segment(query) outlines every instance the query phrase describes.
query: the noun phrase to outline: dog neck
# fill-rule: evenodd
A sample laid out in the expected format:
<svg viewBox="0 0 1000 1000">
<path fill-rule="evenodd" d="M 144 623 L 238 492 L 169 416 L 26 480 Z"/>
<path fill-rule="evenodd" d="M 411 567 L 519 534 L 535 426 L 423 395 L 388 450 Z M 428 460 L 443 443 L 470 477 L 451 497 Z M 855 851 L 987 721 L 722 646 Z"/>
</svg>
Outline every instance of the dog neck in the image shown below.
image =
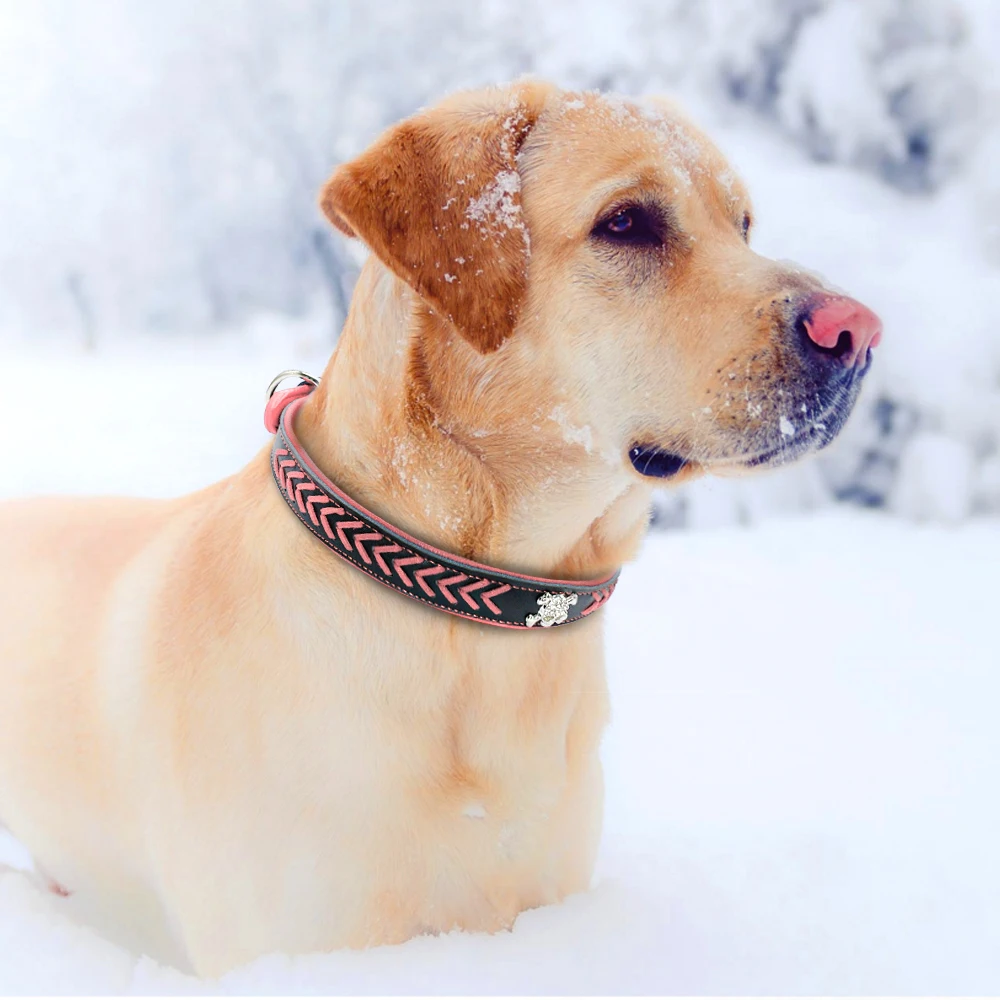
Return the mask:
<svg viewBox="0 0 1000 1000">
<path fill-rule="evenodd" d="M 380 516 L 426 542 L 465 557 L 520 572 L 569 578 L 587 578 L 611 571 L 633 555 L 647 523 L 651 489 L 627 474 L 621 458 L 595 428 L 579 422 L 574 407 L 528 349 L 519 346 L 517 333 L 498 351 L 484 356 L 468 344 L 378 262 L 371 258 L 363 269 L 344 330 L 319 387 L 300 412 L 295 430 L 316 464 L 345 491 Z"/>
</svg>

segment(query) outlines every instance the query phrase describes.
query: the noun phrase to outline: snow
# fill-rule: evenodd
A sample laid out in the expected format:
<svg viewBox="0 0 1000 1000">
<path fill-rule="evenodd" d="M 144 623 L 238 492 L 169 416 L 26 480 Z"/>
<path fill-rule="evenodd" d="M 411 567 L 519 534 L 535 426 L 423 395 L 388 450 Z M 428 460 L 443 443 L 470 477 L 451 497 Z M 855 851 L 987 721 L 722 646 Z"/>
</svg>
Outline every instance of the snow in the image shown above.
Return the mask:
<svg viewBox="0 0 1000 1000">
<path fill-rule="evenodd" d="M 499 172 L 480 195 L 470 200 L 466 213 L 467 218 L 477 223 L 480 234 L 485 238 L 498 235 L 504 228 L 522 230 L 527 241 L 527 233 L 522 218 L 520 205 L 515 199 L 521 188 L 520 176 L 516 171 L 506 170 Z"/>
<path fill-rule="evenodd" d="M 549 413 L 547 419 L 556 423 L 562 433 L 562 438 L 567 444 L 582 446 L 589 455 L 593 449 L 593 431 L 590 425 L 575 425 L 563 405 L 557 405 Z M 610 456 L 611 461 L 615 461 L 618 455 Z"/>
<path fill-rule="evenodd" d="M 72 901 L 39 891 L 22 873 L 0 874 L 0 992 L 161 993 L 519 993 L 670 992 L 693 993 L 995 993 L 1000 987 L 1000 872 L 994 847 L 1000 838 L 1000 803 L 995 793 L 1000 734 L 995 724 L 1000 648 L 995 621 L 1000 522 L 986 518 L 930 526 L 842 508 L 807 517 L 764 518 L 754 527 L 652 534 L 606 609 L 613 720 L 604 746 L 607 786 L 605 833 L 592 891 L 520 917 L 512 933 L 419 938 L 397 947 L 301 957 L 267 956 L 214 982 L 200 982 L 128 952 L 74 921 Z M 92 356 L 5 353 L 8 413 L 31 415 L 32 459 L 4 467 L 0 493 L 103 491 L 166 495 L 194 489 L 240 467 L 267 437 L 261 422 L 262 392 L 274 371 L 292 364 L 314 372 L 323 360 L 301 328 L 282 333 L 276 324 L 252 337 Z M 14 842 L 0 835 L 0 862 L 23 866 L 27 859 Z M 119 462 L 95 462 L 114 433 Z M 468 802 L 463 811 L 474 822 L 482 803 Z"/>
<path fill-rule="evenodd" d="M 915 519 L 930 519 L 954 522 L 960 521 L 968 515 L 975 466 L 973 454 L 963 443 L 939 433 L 924 432 L 917 435 L 901 458 L 897 483 L 893 496 L 893 511 Z"/>
</svg>

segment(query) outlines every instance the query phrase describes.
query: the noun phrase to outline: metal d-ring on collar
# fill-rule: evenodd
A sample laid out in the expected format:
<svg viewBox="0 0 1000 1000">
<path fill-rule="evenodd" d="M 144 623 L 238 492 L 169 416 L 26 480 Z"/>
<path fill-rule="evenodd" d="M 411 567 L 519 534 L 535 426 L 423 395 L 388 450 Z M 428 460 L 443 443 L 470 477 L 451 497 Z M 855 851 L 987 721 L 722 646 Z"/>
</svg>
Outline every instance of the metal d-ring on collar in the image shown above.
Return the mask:
<svg viewBox="0 0 1000 1000">
<path fill-rule="evenodd" d="M 266 402 L 270 401 L 278 387 L 282 382 L 290 378 L 297 378 L 300 385 L 306 384 L 316 387 L 320 380 L 300 370 L 289 369 L 291 370 L 284 370 L 274 377 L 268 387 L 266 394 Z"/>
<path fill-rule="evenodd" d="M 294 416 L 319 380 L 299 370 L 286 370 L 274 378 L 268 388 L 264 423 L 275 436 L 271 453 L 271 472 L 285 502 L 306 528 L 336 554 L 378 582 L 414 600 L 450 614 L 495 626 L 517 629 L 559 626 L 584 619 L 604 605 L 616 588 L 619 570 L 604 579 L 587 581 L 555 580 L 528 576 L 481 564 L 433 547 L 386 522 L 346 495 L 315 466 L 294 434 Z M 299 379 L 296 387 L 278 392 L 279 384 L 289 378 Z"/>
</svg>

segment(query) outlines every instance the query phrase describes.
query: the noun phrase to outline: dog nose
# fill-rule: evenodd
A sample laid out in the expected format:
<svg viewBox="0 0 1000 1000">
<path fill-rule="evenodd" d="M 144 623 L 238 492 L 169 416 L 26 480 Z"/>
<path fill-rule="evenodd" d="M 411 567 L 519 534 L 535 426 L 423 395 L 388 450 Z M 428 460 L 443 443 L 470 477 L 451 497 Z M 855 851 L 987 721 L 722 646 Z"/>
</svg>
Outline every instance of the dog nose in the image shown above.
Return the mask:
<svg viewBox="0 0 1000 1000">
<path fill-rule="evenodd" d="M 808 303 L 798 319 L 798 324 L 803 328 L 812 349 L 839 361 L 848 368 L 867 363 L 869 350 L 877 346 L 881 339 L 882 323 L 877 315 L 861 303 L 846 297 L 823 296 Z"/>
</svg>

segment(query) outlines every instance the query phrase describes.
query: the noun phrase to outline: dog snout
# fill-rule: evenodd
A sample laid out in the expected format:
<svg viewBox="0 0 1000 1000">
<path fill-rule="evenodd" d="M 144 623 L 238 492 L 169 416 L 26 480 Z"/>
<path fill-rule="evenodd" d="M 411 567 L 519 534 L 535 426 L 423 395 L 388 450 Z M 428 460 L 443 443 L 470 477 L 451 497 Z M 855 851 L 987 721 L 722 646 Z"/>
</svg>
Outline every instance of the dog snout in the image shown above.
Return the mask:
<svg viewBox="0 0 1000 1000">
<path fill-rule="evenodd" d="M 881 341 L 882 323 L 878 316 L 863 304 L 849 297 L 826 295 L 812 296 L 800 309 L 795 320 L 795 327 L 807 353 L 815 357 L 824 358 L 850 369 L 867 365 L 870 352 Z"/>
</svg>

